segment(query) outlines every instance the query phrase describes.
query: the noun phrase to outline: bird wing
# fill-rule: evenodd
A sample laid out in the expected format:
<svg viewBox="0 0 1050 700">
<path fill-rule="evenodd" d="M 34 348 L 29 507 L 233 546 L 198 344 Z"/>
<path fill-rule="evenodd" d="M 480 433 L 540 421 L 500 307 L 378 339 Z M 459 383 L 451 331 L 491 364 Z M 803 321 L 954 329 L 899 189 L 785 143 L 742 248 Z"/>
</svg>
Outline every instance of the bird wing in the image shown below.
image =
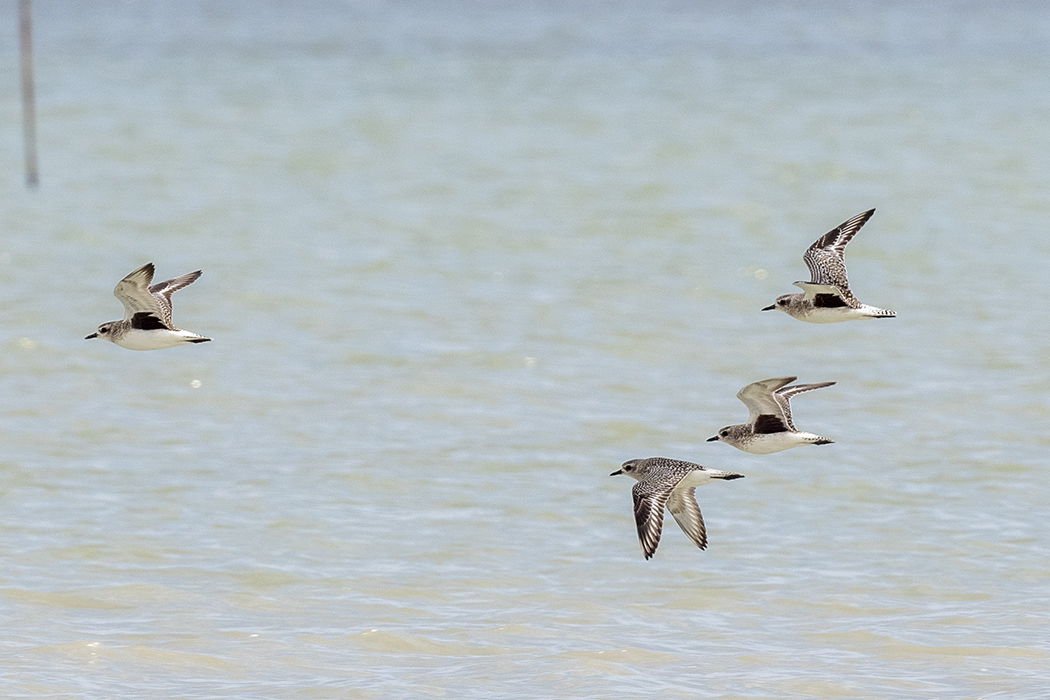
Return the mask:
<svg viewBox="0 0 1050 700">
<path fill-rule="evenodd" d="M 821 383 L 803 384 L 780 388 L 773 393 L 773 398 L 780 407 L 787 425 L 790 430 L 795 430 L 792 419 L 790 405 L 790 399 L 798 394 L 817 389 L 833 385 L 837 382 L 823 382 Z"/>
<path fill-rule="evenodd" d="M 667 503 L 667 507 L 681 528 L 691 540 L 702 550 L 706 549 L 707 543 L 706 529 L 701 511 L 695 499 L 695 487 L 673 489 Z"/>
<path fill-rule="evenodd" d="M 654 484 L 649 479 L 644 479 L 633 486 L 632 491 L 634 502 L 634 510 L 638 535 L 645 558 L 650 559 L 655 552 L 660 540 L 662 529 L 664 509 L 673 490 L 665 485 L 661 488 L 654 488 Z"/>
<path fill-rule="evenodd" d="M 119 282 L 114 289 L 114 296 L 120 300 L 125 308 L 125 321 L 132 321 L 137 319 L 139 323 L 144 318 L 143 314 L 155 317 L 166 325 L 170 325 L 170 312 L 166 315 L 164 309 L 155 295 L 151 293 L 149 285 L 152 280 L 155 270 L 153 263 L 148 263 L 132 272 Z"/>
<path fill-rule="evenodd" d="M 850 307 L 857 308 L 861 305 L 847 288 L 844 292 L 839 286 L 820 284 L 809 282 L 798 281 L 793 283 L 805 292 L 804 297 L 807 301 L 811 301 L 815 307 L 820 308 Z"/>
<path fill-rule="evenodd" d="M 807 250 L 803 257 L 811 274 L 811 283 L 836 286 L 852 306 L 856 301 L 849 289 L 847 273 L 844 258 L 845 247 L 876 210 L 870 209 L 849 219 L 816 240 Z"/>
<path fill-rule="evenodd" d="M 199 270 L 194 272 L 188 273 L 166 281 L 158 283 L 149 287 L 149 291 L 156 300 L 163 314 L 162 318 L 167 325 L 172 326 L 172 308 L 171 295 L 175 292 L 189 285 L 201 276 L 202 272 Z"/>
<path fill-rule="evenodd" d="M 754 425 L 761 415 L 769 415 L 774 418 L 785 419 L 782 405 L 775 399 L 775 392 L 794 381 L 798 377 L 783 377 L 763 380 L 747 385 L 738 392 L 737 396 L 749 409 L 749 423 Z"/>
</svg>

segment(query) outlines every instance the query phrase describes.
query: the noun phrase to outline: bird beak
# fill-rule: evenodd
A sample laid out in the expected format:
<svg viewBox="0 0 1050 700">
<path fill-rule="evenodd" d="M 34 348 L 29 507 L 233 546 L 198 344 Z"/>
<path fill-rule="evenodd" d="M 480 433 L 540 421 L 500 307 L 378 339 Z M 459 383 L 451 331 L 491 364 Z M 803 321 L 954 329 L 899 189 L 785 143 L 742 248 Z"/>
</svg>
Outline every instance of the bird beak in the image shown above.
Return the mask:
<svg viewBox="0 0 1050 700">
<path fill-rule="evenodd" d="M 610 474 L 610 476 L 613 476 L 620 475 L 623 473 L 622 469 L 620 470 L 618 470 Z"/>
<path fill-rule="evenodd" d="M 706 440 L 707 442 L 718 441 L 719 440 L 719 436 L 716 435 L 716 436 L 709 438 Z"/>
<path fill-rule="evenodd" d="M 85 339 L 90 339 L 97 338 L 97 333 L 92 333 L 92 334 L 85 337 Z"/>
<path fill-rule="evenodd" d="M 765 311 L 773 310 L 775 309 L 775 305 L 771 305 L 762 309 L 760 310 Z"/>
</svg>

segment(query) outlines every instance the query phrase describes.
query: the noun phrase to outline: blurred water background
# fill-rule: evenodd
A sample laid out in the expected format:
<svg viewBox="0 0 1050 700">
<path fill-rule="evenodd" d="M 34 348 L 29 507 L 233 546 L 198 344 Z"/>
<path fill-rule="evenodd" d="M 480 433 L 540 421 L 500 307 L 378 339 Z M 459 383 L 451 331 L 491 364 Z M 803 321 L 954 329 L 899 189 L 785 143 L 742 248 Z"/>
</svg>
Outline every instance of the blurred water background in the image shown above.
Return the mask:
<svg viewBox="0 0 1050 700">
<path fill-rule="evenodd" d="M 1050 9 L 1041 2 L 358 2 L 38 0 L 34 7 L 42 187 L 23 187 L 15 2 L 0 11 L 0 679 L 6 697 L 133 698 L 1033 698 L 1050 688 L 1050 541 L 1048 535 L 1050 184 Z M 629 479 L 607 476 L 629 457 L 679 457 L 748 476 L 699 490 L 711 545 L 700 553 L 670 521 L 655 559 L 643 560 L 634 531 Z M 897 320 L 817 326 L 759 310 L 807 275 L 800 255 L 817 236 L 870 206 L 879 210 L 848 249 L 853 290 L 865 302 L 898 310 Z M 82 338 L 123 311 L 109 291 L 123 275 L 153 260 L 160 280 L 203 267 L 203 278 L 175 296 L 175 323 L 215 341 L 142 354 Z M 750 381 L 787 374 L 838 385 L 795 399 L 795 422 L 837 442 L 759 457 L 703 440 L 747 415 L 734 393 Z"/>
</svg>

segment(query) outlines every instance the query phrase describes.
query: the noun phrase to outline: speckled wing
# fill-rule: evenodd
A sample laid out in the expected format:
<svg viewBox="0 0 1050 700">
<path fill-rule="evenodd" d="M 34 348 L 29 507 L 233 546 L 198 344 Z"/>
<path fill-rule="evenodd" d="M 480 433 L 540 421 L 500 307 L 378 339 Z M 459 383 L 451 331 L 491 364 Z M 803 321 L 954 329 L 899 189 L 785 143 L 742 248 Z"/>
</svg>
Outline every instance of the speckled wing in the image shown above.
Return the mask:
<svg viewBox="0 0 1050 700">
<path fill-rule="evenodd" d="M 706 549 L 707 543 L 706 530 L 701 511 L 695 499 L 695 487 L 673 489 L 667 503 L 667 507 L 681 528 L 691 540 L 702 550 Z"/>
<path fill-rule="evenodd" d="M 805 384 L 785 387 L 775 391 L 773 395 L 774 399 L 781 408 L 783 417 L 787 425 L 790 430 L 796 430 L 792 420 L 790 404 L 790 399 L 798 394 L 817 389 L 833 385 L 837 382 L 823 382 L 821 383 Z"/>
<path fill-rule="evenodd" d="M 189 285 L 201 276 L 202 271 L 198 270 L 148 287 L 149 291 L 157 301 L 162 313 L 162 318 L 165 323 L 172 327 L 172 309 L 171 294 Z"/>
<path fill-rule="evenodd" d="M 860 305 L 850 291 L 844 257 L 845 247 L 874 213 L 876 209 L 870 209 L 844 222 L 815 241 L 807 250 L 803 258 L 810 271 L 812 284 L 831 285 L 837 287 L 850 306 Z"/>
<path fill-rule="evenodd" d="M 155 317 L 167 326 L 170 326 L 170 312 L 166 315 L 157 297 L 150 291 L 149 286 L 155 271 L 153 263 L 148 263 L 128 275 L 117 284 L 114 290 L 114 295 L 121 301 L 125 308 L 125 320 L 129 322 L 135 320 L 137 314 L 145 314 Z M 140 315 L 137 320 L 141 321 L 145 317 Z"/>
<path fill-rule="evenodd" d="M 638 535 L 644 555 L 647 560 L 652 557 L 656 550 L 660 540 L 663 522 L 663 511 L 672 493 L 673 484 L 667 484 L 664 474 L 659 480 L 648 477 L 636 483 L 632 489 L 635 516 Z"/>
<path fill-rule="evenodd" d="M 763 415 L 771 415 L 788 423 L 790 419 L 784 415 L 784 406 L 775 398 L 774 393 L 797 379 L 797 377 L 788 377 L 774 378 L 763 380 L 747 385 L 738 392 L 737 396 L 749 409 L 748 423 L 753 424 Z"/>
</svg>

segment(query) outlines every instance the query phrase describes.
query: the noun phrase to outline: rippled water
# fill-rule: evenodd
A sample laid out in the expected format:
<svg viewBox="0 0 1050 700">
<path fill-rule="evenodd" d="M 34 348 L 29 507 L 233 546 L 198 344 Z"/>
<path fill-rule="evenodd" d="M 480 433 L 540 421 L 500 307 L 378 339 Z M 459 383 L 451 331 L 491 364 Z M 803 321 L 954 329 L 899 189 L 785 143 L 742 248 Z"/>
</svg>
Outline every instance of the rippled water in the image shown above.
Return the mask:
<svg viewBox="0 0 1050 700">
<path fill-rule="evenodd" d="M 337 698 L 443 697 L 1029 698 L 1050 686 L 1050 550 L 1047 533 L 1050 355 L 1045 306 L 1050 268 L 1049 12 L 1041 4 L 881 3 L 687 4 L 243 3 L 36 3 L 42 188 L 22 189 L 14 3 L 6 9 L 0 53 L 0 227 L 0 609 L 4 612 L 0 672 L 6 697 Z M 711 545 L 700 553 L 671 522 L 654 560 L 643 560 L 634 531 L 629 480 L 607 477 L 625 459 L 660 454 L 747 474 L 699 491 Z M 817 326 L 758 311 L 807 273 L 800 254 L 819 234 L 872 205 L 879 210 L 849 248 L 850 275 L 861 300 L 898 310 L 897 320 Z M 122 312 L 109 290 L 122 275 L 152 259 L 162 279 L 203 267 L 202 279 L 175 297 L 175 322 L 216 342 L 144 354 L 81 338 Z M 795 399 L 795 421 L 836 444 L 756 457 L 704 439 L 747 415 L 734 393 L 747 382 L 787 374 L 838 385 Z"/>
</svg>

